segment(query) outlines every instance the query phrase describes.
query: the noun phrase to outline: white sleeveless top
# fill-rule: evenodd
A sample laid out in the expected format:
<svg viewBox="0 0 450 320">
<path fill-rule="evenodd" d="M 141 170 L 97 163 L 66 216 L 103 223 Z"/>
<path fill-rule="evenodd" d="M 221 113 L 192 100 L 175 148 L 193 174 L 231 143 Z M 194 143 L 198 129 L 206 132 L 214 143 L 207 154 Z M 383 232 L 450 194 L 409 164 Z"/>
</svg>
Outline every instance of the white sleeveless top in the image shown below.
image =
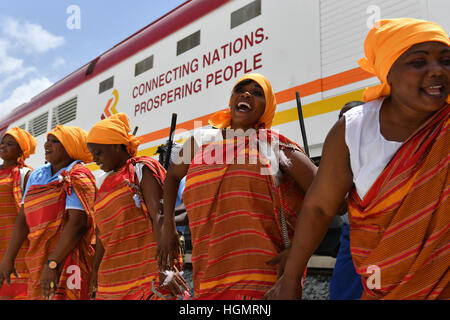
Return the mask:
<svg viewBox="0 0 450 320">
<path fill-rule="evenodd" d="M 258 151 L 266 159 L 270 162 L 270 170 L 265 169 L 261 169 L 261 174 L 263 175 L 272 174 L 277 185 L 280 181 L 283 173 L 280 169 L 280 164 L 287 166 L 291 165 L 290 161 L 279 147 L 279 141 L 275 139 L 270 143 L 263 138 L 258 140 Z M 194 131 L 194 139 L 198 147 L 211 143 L 223 141 L 222 130 L 214 129 L 201 129 Z M 231 129 L 229 138 L 235 137 L 235 136 Z M 232 163 L 240 163 L 238 159 L 233 159 Z M 244 133 L 247 135 L 253 132 L 248 131 Z M 228 134 L 224 137 L 228 139 Z"/>
<path fill-rule="evenodd" d="M 344 114 L 346 126 L 345 131 L 345 141 L 349 150 L 350 156 L 350 163 L 353 176 L 353 180 L 358 194 L 362 200 L 373 184 L 402 144 L 402 142 L 392 141 L 387 140 L 381 135 L 379 120 L 379 113 L 384 97 L 351 109 Z"/>
<path fill-rule="evenodd" d="M 20 173 L 20 185 L 22 194 L 23 194 L 25 187 L 24 182 L 26 174 L 31 171 L 31 169 L 27 167 L 23 167 L 19 169 Z"/>
</svg>

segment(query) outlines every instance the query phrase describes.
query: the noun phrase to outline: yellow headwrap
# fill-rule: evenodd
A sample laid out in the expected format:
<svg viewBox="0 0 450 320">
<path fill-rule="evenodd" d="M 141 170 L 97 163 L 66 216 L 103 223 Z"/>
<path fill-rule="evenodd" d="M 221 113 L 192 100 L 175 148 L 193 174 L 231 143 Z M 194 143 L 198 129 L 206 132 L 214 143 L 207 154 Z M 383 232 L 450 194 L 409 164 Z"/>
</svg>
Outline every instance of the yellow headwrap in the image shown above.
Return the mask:
<svg viewBox="0 0 450 320">
<path fill-rule="evenodd" d="M 124 113 L 118 113 L 100 121 L 93 126 L 88 134 L 87 143 L 106 144 L 124 144 L 126 147 L 128 152 L 132 157 L 136 156 L 138 147 L 140 143 L 138 139 L 133 135 L 128 133 L 130 130 L 128 116 Z"/>
<path fill-rule="evenodd" d="M 276 106 L 276 100 L 274 92 L 270 83 L 267 78 L 260 74 L 256 73 L 252 73 L 243 76 L 238 80 L 233 89 L 241 82 L 247 79 L 251 79 L 259 84 L 263 90 L 265 95 L 265 110 L 263 114 L 259 120 L 260 123 L 264 123 L 264 128 L 268 129 L 271 128 L 273 119 L 275 114 Z M 209 124 L 216 128 L 221 129 L 229 127 L 231 123 L 231 115 L 230 108 L 226 110 L 220 111 L 213 114 L 208 120 Z"/>
<path fill-rule="evenodd" d="M 71 126 L 58 125 L 46 135 L 53 135 L 61 142 L 70 158 L 74 160 L 80 160 L 85 163 L 89 163 L 93 161 L 92 156 L 87 147 L 87 132 L 79 127 Z"/>
<path fill-rule="evenodd" d="M 23 163 L 25 159 L 27 159 L 30 155 L 35 153 L 36 144 L 36 140 L 31 134 L 24 130 L 18 127 L 14 127 L 10 129 L 2 136 L 4 136 L 8 134 L 12 136 L 16 141 L 19 145 L 22 152 L 21 156 L 18 160 L 19 163 Z"/>
<path fill-rule="evenodd" d="M 419 20 L 410 18 L 400 18 L 396 19 L 387 19 L 379 20 L 369 32 L 366 38 L 364 46 L 366 57 L 359 60 L 358 62 L 362 69 L 377 76 L 381 84 L 373 87 L 367 88 L 363 95 L 363 100 L 367 102 L 385 96 L 389 96 L 391 92 L 390 86 L 387 82 L 387 77 L 390 70 L 395 61 L 406 51 L 412 46 L 419 43 L 434 41 L 441 42 L 450 46 L 449 38 L 446 32 L 442 27 L 435 23 L 423 20 Z M 450 103 L 450 95 L 446 100 Z"/>
</svg>

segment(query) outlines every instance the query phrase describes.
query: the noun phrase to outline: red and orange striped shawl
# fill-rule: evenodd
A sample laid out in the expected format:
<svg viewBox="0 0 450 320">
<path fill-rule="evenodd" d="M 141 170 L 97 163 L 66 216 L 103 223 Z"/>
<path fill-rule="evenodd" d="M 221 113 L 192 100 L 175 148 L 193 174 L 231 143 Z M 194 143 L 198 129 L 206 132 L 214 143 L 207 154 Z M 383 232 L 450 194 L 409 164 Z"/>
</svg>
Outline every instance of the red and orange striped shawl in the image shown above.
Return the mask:
<svg viewBox="0 0 450 320">
<path fill-rule="evenodd" d="M 98 229 L 98 233 L 105 250 L 98 272 L 98 290 L 95 299 L 125 300 L 149 299 L 153 294 L 151 285 L 153 280 L 158 284 L 159 269 L 156 258 L 157 243 L 154 236 L 152 224 L 147 208 L 140 192 L 135 186 L 139 185 L 135 176 L 135 163 L 144 163 L 151 171 L 162 188 L 165 177 L 165 170 L 154 158 L 144 156 L 129 159 L 124 167 L 117 172 L 111 173 L 104 181 L 100 188 L 95 206 L 95 222 Z M 134 200 L 135 195 L 139 196 L 138 203 Z"/>
<path fill-rule="evenodd" d="M 291 177 L 284 174 L 278 186 L 269 163 L 264 156 L 259 160 L 259 149 L 255 147 L 263 134 L 269 144 L 276 137 L 279 141 L 279 148 L 300 149 L 295 143 L 271 130 L 259 130 L 257 136 L 247 137 L 244 142 L 237 138 L 204 144 L 201 150 L 195 155 L 188 171 L 183 199 L 188 214 L 193 246 L 192 258 L 194 277 L 195 298 L 212 300 L 219 299 L 262 299 L 264 293 L 274 285 L 277 277 L 277 267 L 265 264 L 284 249 L 281 229 L 280 212 L 282 208 L 288 222 L 289 236 L 292 237 L 296 219 L 303 199 L 303 194 Z M 237 159 L 244 155 L 245 163 L 239 163 Z M 221 161 L 210 161 L 209 155 Z M 256 154 L 255 162 L 249 159 Z"/>
<path fill-rule="evenodd" d="M 20 168 L 18 166 L 5 169 L 0 169 L 0 260 L 1 262 L 8 247 L 9 243 L 14 227 L 15 221 L 21 205 L 22 195 L 20 184 Z M 25 263 L 25 255 L 29 245 L 28 240 L 25 240 L 15 260 L 15 266 L 20 278 L 16 278 L 12 275 L 10 287 L 5 284 L 0 289 L 0 300 L 11 299 L 25 299 L 27 295 L 28 272 Z"/>
<path fill-rule="evenodd" d="M 78 299 L 89 299 L 88 289 L 93 253 L 91 242 L 94 236 L 93 219 L 93 207 L 96 195 L 95 179 L 91 172 L 81 164 L 77 162 L 69 172 L 63 170 L 58 180 L 45 185 L 31 185 L 27 192 L 24 204 L 26 218 L 29 229 L 28 238 L 30 242 L 30 247 L 27 253 L 26 260 L 27 266 L 30 272 L 30 279 L 28 291 L 28 299 L 42 299 L 42 290 L 40 284 L 41 275 L 48 256 L 55 248 L 67 220 L 67 212 L 65 208 L 66 193 L 71 192 L 71 186 L 81 202 L 88 218 L 87 228 L 80 242 L 67 257 L 63 263 L 60 278 L 54 299 L 60 300 L 67 299 L 73 300 Z"/>
<path fill-rule="evenodd" d="M 354 188 L 350 194 L 349 201 L 351 251 L 357 272 L 361 275 L 364 288 L 363 299 L 450 299 L 449 279 L 450 251 L 450 215 L 448 199 L 450 192 L 449 176 L 450 148 L 450 106 L 448 105 L 429 120 L 404 143 L 371 188 L 362 201 Z"/>
</svg>

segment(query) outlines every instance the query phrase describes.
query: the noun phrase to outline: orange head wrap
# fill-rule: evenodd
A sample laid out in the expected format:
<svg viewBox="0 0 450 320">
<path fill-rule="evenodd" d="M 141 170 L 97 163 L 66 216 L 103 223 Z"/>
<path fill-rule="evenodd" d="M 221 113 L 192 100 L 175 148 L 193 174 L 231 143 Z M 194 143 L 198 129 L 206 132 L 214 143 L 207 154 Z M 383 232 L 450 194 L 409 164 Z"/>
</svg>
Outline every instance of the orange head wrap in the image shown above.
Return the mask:
<svg viewBox="0 0 450 320">
<path fill-rule="evenodd" d="M 450 46 L 449 37 L 443 28 L 435 23 L 427 21 L 408 18 L 399 18 L 397 19 L 385 19 L 379 20 L 369 32 L 366 38 L 364 47 L 366 57 L 359 60 L 358 62 L 362 69 L 377 76 L 381 84 L 373 87 L 367 88 L 363 95 L 363 100 L 367 102 L 385 96 L 389 96 L 391 92 L 391 88 L 387 81 L 387 77 L 392 66 L 399 57 L 412 46 L 419 43 L 434 41 L 441 42 Z M 450 95 L 446 100 L 450 103 Z"/>
<path fill-rule="evenodd" d="M 46 135 L 53 135 L 60 141 L 70 158 L 74 160 L 80 160 L 85 163 L 89 163 L 93 161 L 92 156 L 87 147 L 87 132 L 79 127 L 71 126 L 58 125 Z"/>
<path fill-rule="evenodd" d="M 263 114 L 259 120 L 259 122 L 264 124 L 264 128 L 268 129 L 271 128 L 273 119 L 275 114 L 276 106 L 276 100 L 274 92 L 270 83 L 267 78 L 260 74 L 256 73 L 252 73 L 243 76 L 238 80 L 233 89 L 241 82 L 247 79 L 251 79 L 260 85 L 264 92 L 265 98 L 265 110 Z M 219 129 L 228 128 L 231 124 L 231 113 L 229 109 L 221 111 L 215 113 L 210 117 L 208 121 L 210 125 Z"/>
<path fill-rule="evenodd" d="M 28 158 L 30 155 L 35 153 L 36 144 L 36 140 L 31 134 L 24 130 L 18 127 L 14 127 L 10 129 L 2 136 L 9 135 L 11 135 L 16 141 L 19 145 L 22 152 L 21 156 L 18 160 L 19 163 L 23 164 L 24 160 Z"/>
<path fill-rule="evenodd" d="M 138 146 L 140 145 L 140 141 L 133 135 L 128 133 L 130 130 L 128 116 L 124 113 L 118 113 L 100 121 L 93 126 L 88 135 L 87 141 L 88 143 L 105 144 L 121 144 L 125 145 L 129 154 L 134 157 L 137 153 Z"/>
</svg>

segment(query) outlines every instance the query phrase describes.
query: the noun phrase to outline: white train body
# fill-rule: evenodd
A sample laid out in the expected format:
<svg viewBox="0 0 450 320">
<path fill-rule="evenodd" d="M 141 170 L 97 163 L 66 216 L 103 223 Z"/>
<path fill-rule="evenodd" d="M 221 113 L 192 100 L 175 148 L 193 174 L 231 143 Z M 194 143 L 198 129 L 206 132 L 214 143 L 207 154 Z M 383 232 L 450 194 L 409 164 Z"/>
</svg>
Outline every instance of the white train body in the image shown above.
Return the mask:
<svg viewBox="0 0 450 320">
<path fill-rule="evenodd" d="M 277 97 L 278 105 L 273 127 L 303 146 L 298 118 L 295 92 L 300 91 L 309 147 L 312 157 L 320 156 L 326 134 L 337 119 L 339 109 L 348 101 L 361 99 L 363 88 L 378 83 L 376 78 L 364 72 L 358 67 L 357 60 L 363 56 L 363 42 L 371 24 L 376 18 L 411 17 L 425 19 L 437 22 L 450 32 L 450 21 L 447 16 L 450 11 L 450 1 L 444 0 L 338 0 L 193 0 L 187 2 L 122 42 L 21 106 L 0 121 L 0 133 L 12 126 L 21 126 L 36 136 L 38 143 L 37 152 L 26 162 L 36 168 L 44 163 L 44 144 L 47 133 L 57 124 L 79 126 L 88 131 L 103 116 L 122 111 L 128 115 L 132 130 L 138 126 L 137 136 L 141 139 L 140 154 L 154 155 L 157 146 L 165 142 L 168 137 L 172 112 L 178 114 L 178 122 L 175 140 L 187 138 L 195 127 L 207 126 L 208 115 L 227 107 L 231 90 L 237 79 L 245 73 L 256 72 L 264 74 L 271 82 Z M 97 172 L 96 164 L 89 164 L 90 169 Z"/>
</svg>

